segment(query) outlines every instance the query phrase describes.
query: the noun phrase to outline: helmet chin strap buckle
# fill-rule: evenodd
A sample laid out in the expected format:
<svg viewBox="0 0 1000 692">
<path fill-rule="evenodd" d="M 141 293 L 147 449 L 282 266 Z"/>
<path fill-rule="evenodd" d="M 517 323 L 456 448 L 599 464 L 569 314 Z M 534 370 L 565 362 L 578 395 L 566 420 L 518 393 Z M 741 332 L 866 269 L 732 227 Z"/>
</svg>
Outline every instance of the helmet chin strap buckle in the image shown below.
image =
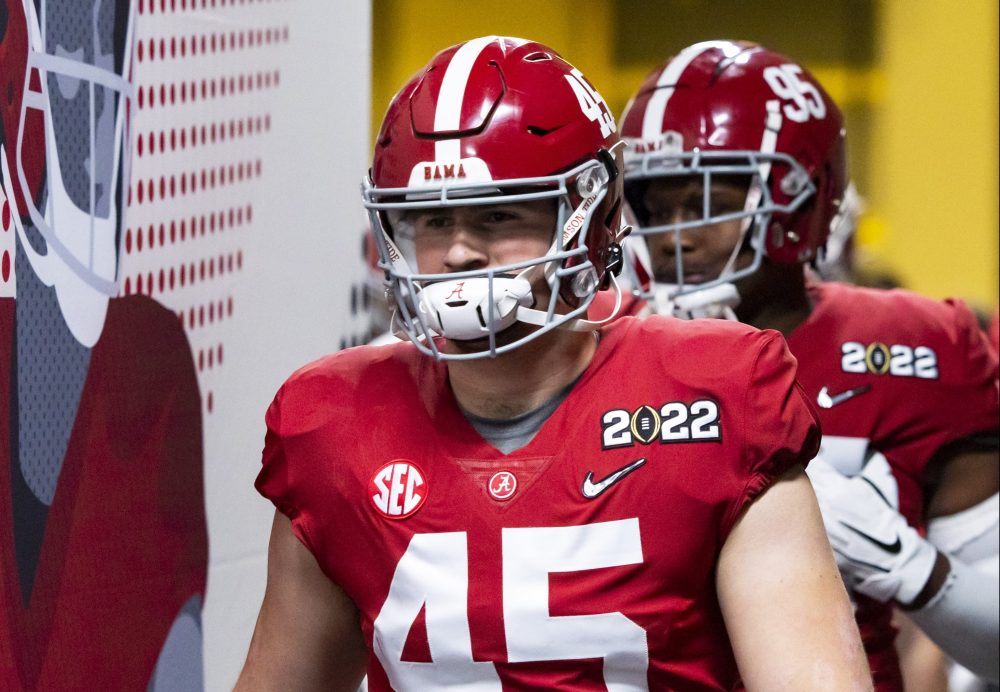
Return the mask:
<svg viewBox="0 0 1000 692">
<path fill-rule="evenodd" d="M 679 287 L 674 284 L 656 284 L 653 289 L 653 304 L 657 314 L 673 316 L 682 319 L 719 318 L 737 321 L 735 310 L 741 299 L 735 285 L 727 282 L 679 296 L 674 296 Z"/>
</svg>

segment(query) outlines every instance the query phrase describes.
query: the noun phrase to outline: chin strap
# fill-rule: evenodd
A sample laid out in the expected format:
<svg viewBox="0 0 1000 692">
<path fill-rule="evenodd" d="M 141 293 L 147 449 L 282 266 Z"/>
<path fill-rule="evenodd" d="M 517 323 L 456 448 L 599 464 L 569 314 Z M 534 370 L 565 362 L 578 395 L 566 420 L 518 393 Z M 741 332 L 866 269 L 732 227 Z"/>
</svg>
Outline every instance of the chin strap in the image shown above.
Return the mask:
<svg viewBox="0 0 1000 692">
<path fill-rule="evenodd" d="M 653 285 L 653 306 L 657 314 L 674 316 L 681 319 L 720 318 L 739 321 L 734 311 L 740 302 L 740 297 L 734 283 L 723 283 L 706 289 L 675 297 L 671 297 L 678 287 L 673 284 L 657 284 Z"/>
<path fill-rule="evenodd" d="M 622 294 L 621 289 L 614 275 L 610 274 L 611 285 L 615 293 L 615 305 L 611 312 L 601 320 L 592 320 L 581 318 L 572 319 L 560 324 L 555 328 L 579 332 L 586 331 L 592 331 L 613 320 L 619 311 L 622 304 Z M 548 322 L 548 312 L 531 308 L 521 307 L 517 309 L 515 320 L 521 322 L 538 326 L 545 326 Z"/>
<path fill-rule="evenodd" d="M 556 327 L 561 329 L 581 332 L 597 329 L 613 320 L 619 312 L 623 302 L 622 291 L 615 274 L 610 270 L 606 272 L 610 280 L 611 286 L 615 293 L 615 303 L 610 313 L 599 320 L 592 320 L 581 318 L 569 320 Z M 538 326 L 544 326 L 548 319 L 548 312 L 520 306 L 517 312 L 516 319 L 521 322 Z M 631 225 L 624 225 L 619 230 L 614 241 L 621 245 L 632 230 Z M 531 267 L 520 275 L 524 279 Z M 549 278 L 548 267 L 546 267 L 546 278 Z"/>
</svg>

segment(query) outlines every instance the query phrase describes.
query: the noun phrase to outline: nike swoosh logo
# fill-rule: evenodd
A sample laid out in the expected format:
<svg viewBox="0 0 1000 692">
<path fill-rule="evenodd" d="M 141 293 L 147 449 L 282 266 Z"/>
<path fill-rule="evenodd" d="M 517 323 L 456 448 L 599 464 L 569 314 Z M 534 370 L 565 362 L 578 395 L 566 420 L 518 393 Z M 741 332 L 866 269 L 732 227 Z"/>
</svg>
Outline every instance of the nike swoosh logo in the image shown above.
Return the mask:
<svg viewBox="0 0 1000 692">
<path fill-rule="evenodd" d="M 826 386 L 821 389 L 817 397 L 817 402 L 820 407 L 826 409 L 831 408 L 852 398 L 865 393 L 871 390 L 871 385 L 867 384 L 840 393 L 832 396 L 830 395 Z"/>
<path fill-rule="evenodd" d="M 617 470 L 598 482 L 593 482 L 593 472 L 588 472 L 583 482 L 581 490 L 585 498 L 590 499 L 594 499 L 603 493 L 609 488 L 626 476 L 642 466 L 646 463 L 646 458 L 640 458 L 630 464 Z"/>
<path fill-rule="evenodd" d="M 840 524 L 857 535 L 883 550 L 891 554 L 898 554 L 901 549 L 901 542 L 898 534 L 893 543 L 886 543 L 844 522 L 840 522 Z"/>
</svg>

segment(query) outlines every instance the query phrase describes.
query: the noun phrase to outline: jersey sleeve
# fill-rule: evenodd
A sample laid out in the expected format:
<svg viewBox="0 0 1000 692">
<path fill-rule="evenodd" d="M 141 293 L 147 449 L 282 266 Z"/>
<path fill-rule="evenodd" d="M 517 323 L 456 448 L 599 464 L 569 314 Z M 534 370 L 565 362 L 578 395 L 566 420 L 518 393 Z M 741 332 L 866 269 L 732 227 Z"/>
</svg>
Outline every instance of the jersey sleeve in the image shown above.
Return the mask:
<svg viewBox="0 0 1000 692">
<path fill-rule="evenodd" d="M 290 520 L 293 532 L 305 545 L 311 549 L 306 525 L 307 521 L 302 509 L 304 503 L 301 492 L 302 484 L 290 457 L 287 433 L 283 425 L 283 402 L 287 385 L 276 394 L 265 415 L 266 431 L 262 459 L 262 465 L 255 482 L 255 487 L 260 494 L 272 502 L 278 510 Z"/>
<path fill-rule="evenodd" d="M 943 429 L 953 431 L 948 442 L 977 433 L 992 432 L 995 436 L 1000 422 L 1000 401 L 997 388 L 998 372 L 997 360 L 986 336 L 981 329 L 973 313 L 962 300 L 950 299 L 944 302 L 952 308 L 954 333 L 952 337 L 955 349 L 949 357 L 952 363 L 941 363 L 941 386 L 936 408 L 945 419 Z M 937 449 L 927 451 L 932 455 Z"/>
<path fill-rule="evenodd" d="M 818 419 L 796 378 L 796 363 L 779 332 L 767 330 L 761 333 L 763 339 L 752 365 L 746 389 L 741 428 L 743 432 L 743 476 L 746 480 L 741 493 L 736 496 L 727 513 L 722 528 L 726 536 L 743 509 L 795 465 L 804 465 L 815 456 L 819 449 L 820 431 Z"/>
</svg>

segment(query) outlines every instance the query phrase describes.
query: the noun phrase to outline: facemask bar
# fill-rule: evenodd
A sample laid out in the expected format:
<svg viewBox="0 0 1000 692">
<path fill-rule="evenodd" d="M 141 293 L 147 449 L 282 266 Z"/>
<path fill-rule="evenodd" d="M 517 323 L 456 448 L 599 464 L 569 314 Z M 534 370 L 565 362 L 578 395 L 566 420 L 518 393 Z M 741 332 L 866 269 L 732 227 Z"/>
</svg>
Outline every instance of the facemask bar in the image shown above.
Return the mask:
<svg viewBox="0 0 1000 692">
<path fill-rule="evenodd" d="M 669 297 L 673 298 L 738 280 L 757 271 L 762 261 L 766 243 L 766 235 L 773 213 L 791 213 L 797 210 L 815 193 L 816 189 L 807 172 L 793 157 L 780 152 L 768 153 L 753 150 L 735 151 L 704 151 L 696 149 L 689 152 L 655 152 L 638 156 L 626 157 L 626 186 L 635 181 L 669 177 L 701 176 L 703 188 L 702 214 L 700 218 L 653 226 L 643 225 L 637 221 L 633 234 L 637 237 L 671 232 L 677 250 L 675 254 L 677 283 Z M 683 254 L 680 250 L 683 231 L 733 220 L 743 220 L 740 238 L 720 277 L 698 284 L 688 284 L 684 282 Z M 743 210 L 712 215 L 711 207 L 711 189 L 713 176 L 743 176 L 750 180 Z M 768 181 L 775 163 L 789 168 L 780 182 L 781 190 L 792 199 L 782 205 L 774 201 Z M 754 255 L 749 267 L 734 271 L 733 266 L 749 232 Z M 652 287 L 648 290 L 637 287 L 636 294 L 648 300 L 653 297 Z"/>
<path fill-rule="evenodd" d="M 102 68 L 31 48 L 29 52 L 16 146 L 16 173 L 23 191 L 26 210 L 33 224 L 45 240 L 49 251 L 53 252 L 84 281 L 104 295 L 115 296 L 119 293 L 118 281 L 121 235 L 118 230 L 118 215 L 125 210 L 118 207 L 118 183 L 127 186 L 129 179 L 129 157 L 122 154 L 129 137 L 128 125 L 129 105 L 133 97 L 133 85 L 120 75 Z M 56 74 L 79 80 L 89 88 L 89 110 L 90 210 L 83 210 L 71 201 L 63 182 L 52 115 L 49 111 L 47 74 Z M 118 93 L 114 130 L 114 151 L 109 181 L 109 212 L 106 218 L 95 217 L 96 160 L 94 94 L 95 84 Z M 44 118 L 47 183 L 45 211 L 39 209 L 30 194 L 22 158 L 24 130 L 28 109 L 42 111 Z M 109 272 L 95 265 L 97 235 L 112 236 L 104 239 L 115 243 L 114 268 Z M 59 237 L 58 228 L 64 233 L 88 233 L 89 249 L 83 259 Z M 41 93 L 30 90 L 30 77 L 38 70 Z M 123 66 L 126 75 L 130 71 L 131 51 L 126 51 Z M 132 21 L 129 21 L 125 46 L 131 46 Z M 23 248 L 30 252 L 31 244 L 23 237 Z M 36 33 L 33 42 L 42 40 Z"/>
<path fill-rule="evenodd" d="M 380 255 L 379 265 L 387 274 L 387 285 L 396 305 L 393 321 L 423 353 L 442 360 L 467 360 L 496 356 L 514 349 L 558 327 L 571 328 L 573 323 L 582 321 L 597 291 L 591 290 L 581 297 L 580 304 L 567 313 L 556 313 L 562 282 L 597 272 L 589 259 L 584 234 L 607 192 L 608 175 L 601 161 L 591 160 L 561 175 L 476 183 L 453 183 L 431 188 L 419 187 L 375 189 L 367 179 L 362 186 L 364 203 L 370 214 Z M 434 274 L 413 272 L 404 256 L 383 227 L 382 214 L 396 210 L 501 204 L 559 198 L 559 204 L 552 245 L 544 256 L 512 264 L 471 271 Z M 470 353 L 449 353 L 442 351 L 433 337 L 437 334 L 417 307 L 422 288 L 443 281 L 459 281 L 467 279 L 485 279 L 488 283 L 485 320 L 487 349 Z M 497 317 L 493 311 L 497 279 L 536 277 L 541 271 L 550 290 L 548 303 L 543 310 L 521 307 L 518 311 L 534 313 L 530 319 L 516 320 L 539 325 L 538 329 L 510 343 L 497 345 Z M 583 202 L 574 209 L 570 203 L 570 188 L 575 183 Z M 569 267 L 563 266 L 571 259 L 577 262 Z M 525 192 L 530 187 L 540 188 Z"/>
</svg>

